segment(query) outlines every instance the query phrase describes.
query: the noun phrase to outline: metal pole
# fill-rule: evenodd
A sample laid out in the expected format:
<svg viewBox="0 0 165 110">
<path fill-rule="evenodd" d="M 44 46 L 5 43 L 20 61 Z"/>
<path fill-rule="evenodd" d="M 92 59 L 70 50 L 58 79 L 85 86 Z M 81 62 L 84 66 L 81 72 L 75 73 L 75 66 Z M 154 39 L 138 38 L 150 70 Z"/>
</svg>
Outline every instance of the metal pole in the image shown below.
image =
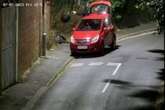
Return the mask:
<svg viewBox="0 0 165 110">
<path fill-rule="evenodd" d="M 0 9 L 0 94 L 1 96 L 2 86 L 2 21 L 1 10 L 1 6 Z"/>
<path fill-rule="evenodd" d="M 42 36 L 42 47 L 43 51 L 42 52 L 42 56 L 46 56 L 47 44 L 47 33 L 44 32 Z"/>
<path fill-rule="evenodd" d="M 43 0 L 42 3 L 42 31 L 43 29 L 42 36 L 42 56 L 46 56 L 46 51 L 47 47 L 46 44 L 47 46 L 46 42 L 47 44 L 46 38 L 47 40 L 47 33 L 44 31 L 46 31 L 45 26 L 45 0 Z"/>
<path fill-rule="evenodd" d="M 39 57 L 43 56 L 42 55 L 42 36 L 43 26 L 42 21 L 43 23 L 43 17 L 41 16 L 43 16 L 42 12 L 43 14 L 42 9 L 43 11 L 43 5 L 42 7 L 43 3 L 42 5 L 42 0 L 40 0 L 41 6 L 40 8 L 39 6 L 40 13 L 39 11 L 40 16 L 39 14 L 40 18 L 39 27 L 40 27 L 39 32 Z"/>
<path fill-rule="evenodd" d="M 18 51 L 19 41 L 18 43 L 19 35 L 19 7 L 16 7 L 16 62 L 15 60 L 16 64 L 16 68 L 15 66 L 16 70 L 15 68 L 16 76 L 16 82 L 18 82 L 20 78 L 20 76 L 18 72 Z"/>
</svg>

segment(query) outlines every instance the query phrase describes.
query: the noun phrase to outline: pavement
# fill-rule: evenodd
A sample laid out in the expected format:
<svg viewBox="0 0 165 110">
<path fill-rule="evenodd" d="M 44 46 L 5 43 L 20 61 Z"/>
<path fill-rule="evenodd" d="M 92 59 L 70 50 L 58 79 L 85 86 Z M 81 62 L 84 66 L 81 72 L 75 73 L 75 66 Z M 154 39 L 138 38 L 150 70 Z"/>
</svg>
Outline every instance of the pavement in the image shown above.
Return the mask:
<svg viewBox="0 0 165 110">
<path fill-rule="evenodd" d="M 34 65 L 29 71 L 27 75 L 27 76 L 23 82 L 18 83 L 4 91 L 0 97 L 0 109 L 3 110 L 28 110 L 32 108 L 36 102 L 51 86 L 52 82 L 54 82 L 63 74 L 61 74 L 66 67 L 69 62 L 74 58 L 70 57 L 70 53 L 68 44 L 63 44 L 54 49 L 49 49 L 51 50 L 47 51 L 47 55 L 48 56 L 39 58 L 37 62 Z M 130 28 L 119 30 L 117 33 L 118 40 L 128 37 L 132 35 L 137 35 L 141 33 L 151 32 L 152 31 L 156 30 L 157 26 L 156 23 L 150 23 L 146 24 L 143 24 L 133 28 Z"/>
</svg>

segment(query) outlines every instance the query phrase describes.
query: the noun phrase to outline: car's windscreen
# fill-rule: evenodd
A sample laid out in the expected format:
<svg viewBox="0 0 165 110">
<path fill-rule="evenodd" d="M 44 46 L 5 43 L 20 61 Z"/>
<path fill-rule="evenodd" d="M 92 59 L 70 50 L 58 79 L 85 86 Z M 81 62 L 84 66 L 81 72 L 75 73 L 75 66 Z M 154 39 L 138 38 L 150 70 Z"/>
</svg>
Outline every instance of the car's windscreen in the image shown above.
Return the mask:
<svg viewBox="0 0 165 110">
<path fill-rule="evenodd" d="M 101 19 L 84 19 L 83 21 L 82 19 L 77 28 L 77 31 L 96 31 L 100 29 L 101 25 Z"/>
<path fill-rule="evenodd" d="M 92 7 L 91 8 L 91 13 L 108 13 L 108 6 L 106 5 L 96 5 Z"/>
</svg>

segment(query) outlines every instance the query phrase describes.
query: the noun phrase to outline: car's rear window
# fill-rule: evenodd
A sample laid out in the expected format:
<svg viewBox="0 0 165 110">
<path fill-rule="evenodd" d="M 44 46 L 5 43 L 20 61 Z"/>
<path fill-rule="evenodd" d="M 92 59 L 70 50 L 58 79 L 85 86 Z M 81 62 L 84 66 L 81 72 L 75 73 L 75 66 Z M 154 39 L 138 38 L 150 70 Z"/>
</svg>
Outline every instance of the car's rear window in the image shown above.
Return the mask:
<svg viewBox="0 0 165 110">
<path fill-rule="evenodd" d="M 101 25 L 101 19 L 85 19 L 81 20 L 81 21 L 78 26 L 77 29 L 77 31 L 95 31 L 100 29 Z"/>
</svg>

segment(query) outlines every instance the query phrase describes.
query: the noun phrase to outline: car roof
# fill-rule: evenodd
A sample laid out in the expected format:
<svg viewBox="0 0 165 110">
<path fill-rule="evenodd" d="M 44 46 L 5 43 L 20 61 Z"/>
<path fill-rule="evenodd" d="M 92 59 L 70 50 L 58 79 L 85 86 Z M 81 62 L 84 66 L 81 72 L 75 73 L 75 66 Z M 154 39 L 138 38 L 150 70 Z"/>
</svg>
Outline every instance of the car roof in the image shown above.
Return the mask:
<svg viewBox="0 0 165 110">
<path fill-rule="evenodd" d="M 87 15 L 82 18 L 83 19 L 104 19 L 110 16 L 109 14 L 103 14 L 94 13 Z"/>
<path fill-rule="evenodd" d="M 108 0 L 98 0 L 96 1 L 91 3 L 90 6 L 91 7 L 97 5 L 102 4 L 110 6 L 113 4 Z"/>
</svg>

